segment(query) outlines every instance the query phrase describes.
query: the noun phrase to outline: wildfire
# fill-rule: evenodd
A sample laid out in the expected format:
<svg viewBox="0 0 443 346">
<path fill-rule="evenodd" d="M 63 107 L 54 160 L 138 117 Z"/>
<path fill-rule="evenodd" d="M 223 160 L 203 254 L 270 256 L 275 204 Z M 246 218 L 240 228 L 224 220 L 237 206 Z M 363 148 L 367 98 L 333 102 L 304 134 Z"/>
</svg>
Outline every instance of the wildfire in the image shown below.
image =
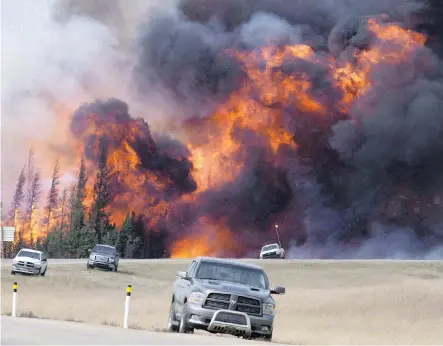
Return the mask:
<svg viewBox="0 0 443 346">
<path fill-rule="evenodd" d="M 229 50 L 225 53 L 241 64 L 245 77 L 224 103 L 218 105 L 211 116 L 199 122 L 182 124 L 189 140 L 186 146 L 190 153 L 189 157 L 183 154 L 164 154 L 152 137 L 150 128 L 143 120 L 130 117 L 127 109 L 119 103 L 101 105 L 83 106 L 72 116 L 70 129 L 74 143 L 71 147 L 76 160 L 62 158 L 62 162 L 78 163 L 83 155 L 86 161 L 88 180 L 86 204 L 89 208 L 93 202 L 93 189 L 99 158 L 101 140 L 106 140 L 107 152 L 106 162 L 112 179 L 114 198 L 108 208 L 113 222 L 120 227 L 128 211 L 145 214 L 149 230 L 155 229 L 165 220 L 176 201 L 195 200 L 198 209 L 198 196 L 208 190 L 220 190 L 227 184 L 236 180 L 244 171 L 252 151 L 257 147 L 264 159 L 275 164 L 284 150 L 297 151 L 297 140 L 288 125 L 289 120 L 295 122 L 295 114 L 316 119 L 326 119 L 339 110 L 346 115 L 357 101 L 372 90 L 378 79 L 374 77 L 380 66 L 393 69 L 407 63 L 426 42 L 425 36 L 392 23 L 384 23 L 374 18 L 368 20 L 367 28 L 374 36 L 367 48 L 353 51 L 353 60 L 340 63 L 331 56 L 321 55 L 308 45 L 300 44 L 281 46 L 268 46 L 250 51 Z M 242 252 L 242 244 L 235 242 L 235 231 L 229 228 L 228 222 L 208 216 L 199 216 L 190 230 L 184 229 L 181 235 L 172 235 L 174 241 L 171 248 L 172 258 L 188 258 L 200 255 L 236 255 Z M 317 86 L 318 82 L 302 67 L 311 64 L 327 72 L 326 78 L 341 95 L 337 100 Z M 182 187 L 188 180 L 187 173 L 192 171 L 197 186 L 196 190 Z M 38 218 L 33 212 L 32 219 Z"/>
<path fill-rule="evenodd" d="M 241 249 L 241 244 L 236 244 L 234 236 L 223 223 L 214 223 L 206 217 L 201 217 L 195 227 L 195 232 L 178 240 L 172 245 L 171 252 L 171 258 L 180 259 L 192 258 L 198 256 L 222 256 L 227 254 L 234 255 Z"/>
<path fill-rule="evenodd" d="M 380 64 L 387 64 L 392 68 L 399 66 L 404 62 L 408 61 L 411 55 L 418 51 L 426 42 L 426 37 L 419 33 L 401 28 L 399 25 L 379 22 L 374 18 L 370 18 L 367 25 L 369 31 L 374 35 L 375 39 L 370 49 L 363 50 L 355 55 L 356 63 L 347 62 L 343 67 L 335 67 L 333 70 L 333 76 L 336 81 L 337 86 L 342 89 L 344 96 L 340 103 L 338 108 L 347 113 L 354 100 L 362 96 L 370 90 L 372 86 L 371 74 Z M 406 68 L 402 68 L 403 74 Z"/>
</svg>

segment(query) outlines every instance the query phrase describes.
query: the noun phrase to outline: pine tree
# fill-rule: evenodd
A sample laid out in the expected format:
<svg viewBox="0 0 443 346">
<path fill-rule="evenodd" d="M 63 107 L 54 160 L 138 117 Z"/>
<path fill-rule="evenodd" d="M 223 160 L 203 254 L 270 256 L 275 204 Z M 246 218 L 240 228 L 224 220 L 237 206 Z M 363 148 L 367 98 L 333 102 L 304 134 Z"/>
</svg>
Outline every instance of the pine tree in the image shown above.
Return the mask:
<svg viewBox="0 0 443 346">
<path fill-rule="evenodd" d="M 87 226 L 85 226 L 80 230 L 79 234 L 78 241 L 76 249 L 76 254 L 75 254 L 77 258 L 84 258 L 89 256 L 88 249 L 92 248 L 97 242 L 97 238 L 95 232 Z"/>
<path fill-rule="evenodd" d="M 64 245 L 66 249 L 65 251 L 71 256 L 78 257 L 79 253 L 83 253 L 82 245 L 83 241 L 82 237 L 85 233 L 87 236 L 87 230 L 85 231 L 85 215 L 84 199 L 86 195 L 86 189 L 87 179 L 84 158 L 82 157 L 78 176 L 77 185 L 71 188 L 69 201 L 70 213 L 70 229 L 65 239 Z"/>
<path fill-rule="evenodd" d="M 145 241 L 145 224 L 144 219 L 142 213 L 137 216 L 133 211 L 132 215 L 133 233 L 136 239 L 134 251 L 134 258 L 145 258 L 145 250 L 146 246 Z"/>
<path fill-rule="evenodd" d="M 60 229 L 64 232 L 66 224 L 68 205 L 68 197 L 67 188 L 63 189 L 63 190 L 61 198 L 59 200 L 60 210 L 60 214 L 59 221 L 57 225 Z"/>
<path fill-rule="evenodd" d="M 34 248 L 34 233 L 35 223 L 38 222 L 38 217 L 35 213 L 37 209 L 37 205 L 40 197 L 41 191 L 41 183 L 40 172 L 41 171 L 37 170 L 32 177 L 31 185 L 30 186 L 29 193 L 27 201 L 27 214 L 28 216 L 27 223 L 29 226 L 30 242 L 30 246 Z"/>
<path fill-rule="evenodd" d="M 133 258 L 134 251 L 133 244 L 133 235 L 131 234 L 129 234 L 125 245 L 124 258 Z"/>
<path fill-rule="evenodd" d="M 82 156 L 81 162 L 77 184 L 77 186 L 75 190 L 75 194 L 72 199 L 71 216 L 71 231 L 78 231 L 83 228 L 85 224 L 84 209 L 84 199 L 86 195 L 86 186 L 87 182 L 86 169 L 84 159 Z"/>
<path fill-rule="evenodd" d="M 133 224 L 132 219 L 128 213 L 127 215 L 122 226 L 122 228 L 118 235 L 117 241 L 116 244 L 116 249 L 118 253 L 122 254 L 122 258 L 124 258 L 125 257 L 126 245 L 129 235 L 132 235 L 133 231 Z"/>
<path fill-rule="evenodd" d="M 26 179 L 25 174 L 25 167 L 23 167 L 17 181 L 16 188 L 13 197 L 10 210 L 9 217 L 14 223 L 14 227 L 16 220 L 17 214 L 20 208 L 24 198 L 24 187 Z"/>
<path fill-rule="evenodd" d="M 46 209 L 47 214 L 46 215 L 46 219 L 47 233 L 52 225 L 53 218 L 54 220 L 54 215 L 58 205 L 58 186 L 60 183 L 59 179 L 60 171 L 59 161 L 58 158 L 54 167 L 52 177 L 51 186 L 48 193 Z"/>
<path fill-rule="evenodd" d="M 113 196 L 111 190 L 111 175 L 107 163 L 107 152 L 105 143 L 102 141 L 100 150 L 99 165 L 97 172 L 96 181 L 94 185 L 94 201 L 91 210 L 89 219 L 91 228 L 95 229 L 98 242 L 101 242 L 104 234 L 115 227 L 110 222 L 109 218 L 110 214 L 106 211 L 106 207 L 112 202 Z"/>
</svg>

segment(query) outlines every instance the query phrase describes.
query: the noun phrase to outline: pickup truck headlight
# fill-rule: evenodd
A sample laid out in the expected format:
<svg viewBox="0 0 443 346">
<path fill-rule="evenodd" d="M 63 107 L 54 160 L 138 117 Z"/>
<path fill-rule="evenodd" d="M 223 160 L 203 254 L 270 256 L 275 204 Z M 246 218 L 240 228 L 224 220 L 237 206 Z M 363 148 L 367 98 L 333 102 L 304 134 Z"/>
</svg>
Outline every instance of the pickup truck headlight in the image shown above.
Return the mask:
<svg viewBox="0 0 443 346">
<path fill-rule="evenodd" d="M 192 303 L 199 304 L 203 304 L 205 298 L 205 294 L 200 292 L 191 292 L 188 298 L 188 301 Z"/>
<path fill-rule="evenodd" d="M 273 315 L 274 314 L 274 310 L 275 306 L 272 304 L 265 303 L 264 305 L 263 303 L 263 314 L 269 315 Z"/>
<path fill-rule="evenodd" d="M 95 257 L 92 253 L 89 257 L 90 260 L 94 260 L 94 256 Z"/>
<path fill-rule="evenodd" d="M 112 262 L 114 262 L 115 258 L 116 257 L 109 257 L 109 261 Z"/>
</svg>

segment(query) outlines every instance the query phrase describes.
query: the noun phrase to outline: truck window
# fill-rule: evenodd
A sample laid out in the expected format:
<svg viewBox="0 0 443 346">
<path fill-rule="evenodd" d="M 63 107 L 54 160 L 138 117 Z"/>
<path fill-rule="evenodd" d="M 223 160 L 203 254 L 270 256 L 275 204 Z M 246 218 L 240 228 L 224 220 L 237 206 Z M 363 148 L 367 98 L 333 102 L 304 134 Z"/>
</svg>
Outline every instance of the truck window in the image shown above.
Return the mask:
<svg viewBox="0 0 443 346">
<path fill-rule="evenodd" d="M 196 261 L 193 261 L 190 265 L 187 270 L 187 275 L 191 277 L 193 276 L 194 270 L 196 266 Z"/>
</svg>

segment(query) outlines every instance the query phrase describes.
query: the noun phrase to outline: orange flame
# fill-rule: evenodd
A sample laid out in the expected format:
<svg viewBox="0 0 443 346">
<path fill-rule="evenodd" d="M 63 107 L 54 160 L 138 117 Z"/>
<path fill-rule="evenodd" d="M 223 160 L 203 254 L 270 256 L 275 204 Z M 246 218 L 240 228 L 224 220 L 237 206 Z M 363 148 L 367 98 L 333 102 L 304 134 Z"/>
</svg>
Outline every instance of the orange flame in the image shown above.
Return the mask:
<svg viewBox="0 0 443 346">
<path fill-rule="evenodd" d="M 382 23 L 375 19 L 370 19 L 367 24 L 374 37 L 371 47 L 356 54 L 355 61 L 340 65 L 331 57 L 323 59 L 308 45 L 268 46 L 256 51 L 227 51 L 231 56 L 242 64 L 246 78 L 235 92 L 230 95 L 225 103 L 218 105 L 213 114 L 201 125 L 185 125 L 185 131 L 190 139 L 187 144 L 194 164 L 194 176 L 199 188 L 191 197 L 183 195 L 182 199 L 197 198 L 200 193 L 211 188 L 218 188 L 236 179 L 243 170 L 243 163 L 249 148 L 242 143 L 240 132 L 254 133 L 254 138 L 247 141 L 265 148 L 264 155 L 274 162 L 283 148 L 297 149 L 296 139 L 285 125 L 285 110 L 289 105 L 295 111 L 314 117 L 328 117 L 332 107 L 325 102 L 326 96 L 313 92 L 313 82 L 305 72 L 298 71 L 289 75 L 282 72 L 284 61 L 299 60 L 321 65 L 328 69 L 333 83 L 344 95 L 333 107 L 347 114 L 356 101 L 374 87 L 373 70 L 379 65 L 395 66 L 407 61 L 423 46 L 426 40 L 425 36 L 413 31 L 402 28 L 398 25 Z M 168 179 L 147 171 L 140 170 L 140 159 L 130 144 L 136 138 L 138 131 L 136 122 L 123 129 L 117 125 L 107 124 L 105 130 L 96 124 L 91 116 L 85 135 L 102 135 L 103 131 L 121 145 L 112 147 L 107 160 L 111 173 L 115 173 L 121 183 L 131 187 L 131 192 L 118 194 L 108 208 L 112 216 L 111 221 L 121 226 L 128 210 L 147 215 L 151 226 L 158 224 L 172 207 L 167 201 L 156 199 L 156 192 L 164 191 L 169 183 Z M 241 246 L 235 244 L 232 231 L 222 222 L 203 217 L 198 222 L 198 232 L 183 237 L 172 245 L 172 258 L 189 258 L 198 255 L 212 255 L 220 253 L 236 254 Z M 76 172 L 85 144 L 73 137 L 70 147 L 77 157 L 74 161 L 70 155 L 61 159 L 62 167 L 70 169 L 74 166 Z M 91 206 L 93 197 L 91 192 L 96 178 L 91 162 L 87 162 L 88 172 L 88 183 L 86 201 L 87 206 Z M 144 181 L 149 181 L 154 191 L 148 195 L 142 195 Z M 66 116 L 59 119 L 67 132 Z M 61 134 L 57 131 L 59 142 Z"/>
<path fill-rule="evenodd" d="M 213 224 L 207 217 L 201 217 L 198 223 L 199 223 L 200 229 L 196 233 L 187 235 L 173 244 L 171 250 L 171 258 L 176 259 L 183 259 L 192 258 L 198 256 L 214 256 L 226 254 L 236 254 L 240 248 L 240 245 L 235 243 L 234 238 L 232 234 L 227 227 L 222 224 Z"/>
</svg>

